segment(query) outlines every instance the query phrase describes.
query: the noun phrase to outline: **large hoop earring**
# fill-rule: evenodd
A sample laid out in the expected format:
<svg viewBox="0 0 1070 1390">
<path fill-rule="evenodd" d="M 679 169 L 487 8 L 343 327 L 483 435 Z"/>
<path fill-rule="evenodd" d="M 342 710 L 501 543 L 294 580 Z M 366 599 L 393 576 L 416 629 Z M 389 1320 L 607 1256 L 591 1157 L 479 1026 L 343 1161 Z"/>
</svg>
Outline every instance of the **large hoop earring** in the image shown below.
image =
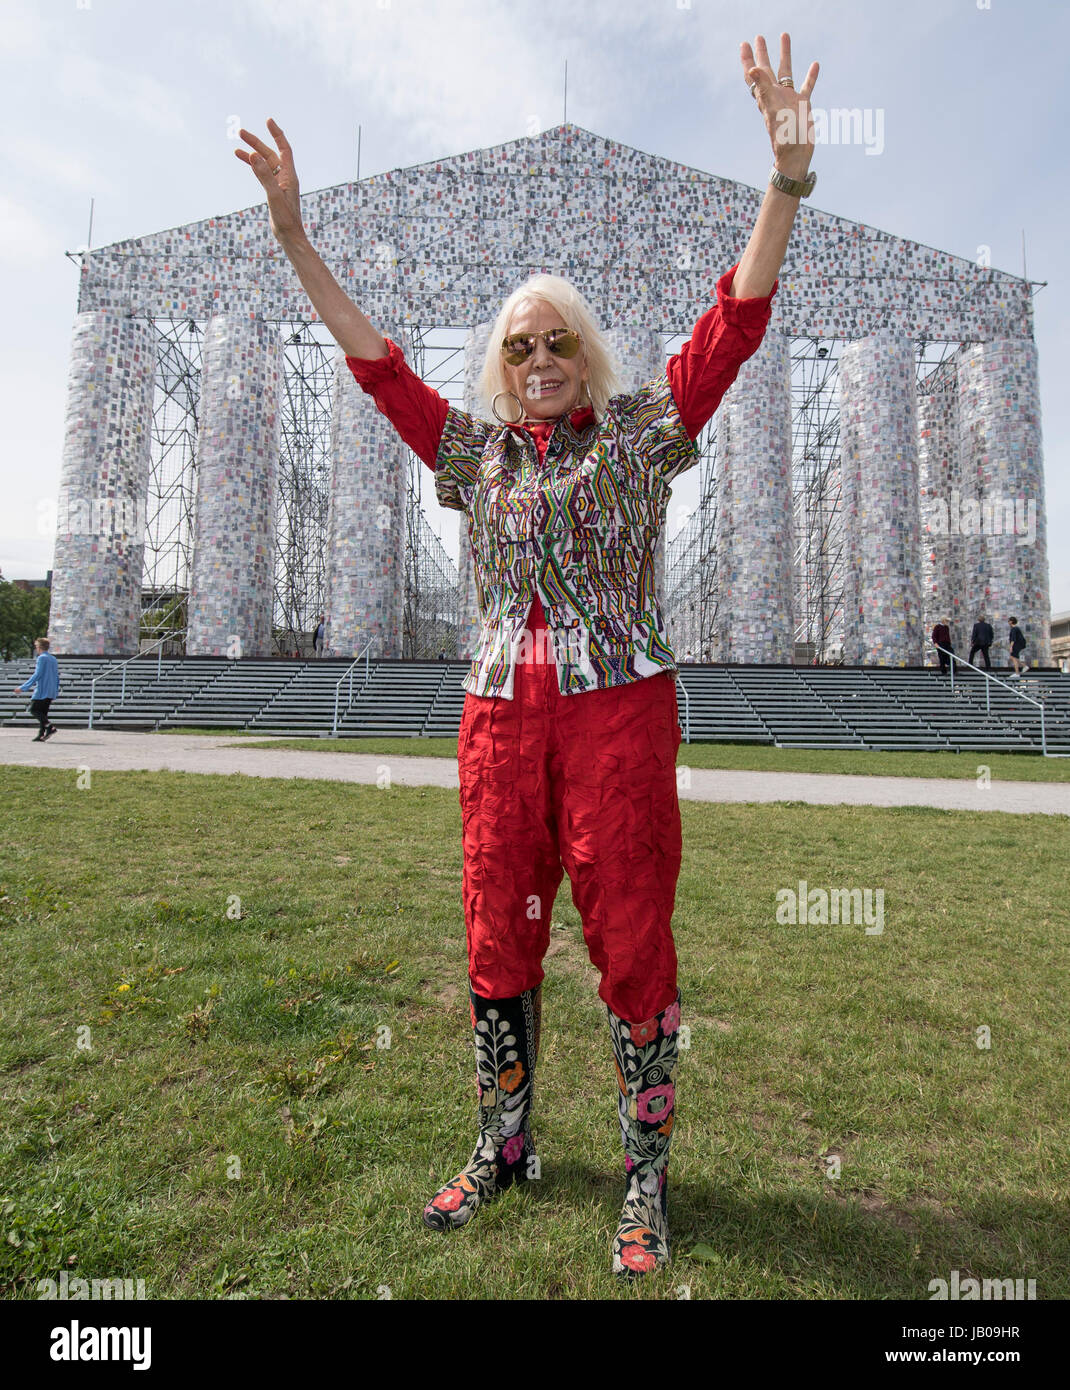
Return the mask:
<svg viewBox="0 0 1070 1390">
<path fill-rule="evenodd" d="M 495 395 L 491 403 L 492 412 L 502 425 L 517 424 L 524 418 L 524 407 L 519 397 L 513 391 L 501 391 Z M 503 395 L 512 397 L 516 403 L 519 413 L 514 419 L 507 419 L 500 414 L 497 408 L 496 402 Z"/>
</svg>

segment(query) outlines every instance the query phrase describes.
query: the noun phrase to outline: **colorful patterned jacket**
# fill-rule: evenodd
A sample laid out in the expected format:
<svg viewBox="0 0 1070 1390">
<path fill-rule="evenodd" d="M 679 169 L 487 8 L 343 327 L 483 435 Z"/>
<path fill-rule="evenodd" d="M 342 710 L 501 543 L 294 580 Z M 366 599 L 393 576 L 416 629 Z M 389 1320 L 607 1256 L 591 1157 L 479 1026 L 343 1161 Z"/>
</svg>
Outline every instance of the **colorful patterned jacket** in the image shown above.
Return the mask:
<svg viewBox="0 0 1070 1390">
<path fill-rule="evenodd" d="M 612 398 L 602 419 L 579 431 L 563 416 L 552 431 L 541 466 L 531 437 L 449 408 L 436 461 L 436 493 L 442 506 L 466 512 L 482 623 L 477 653 L 463 685 L 475 695 L 512 697 L 513 675 L 534 593 L 539 595 L 554 641 L 553 654 L 562 695 L 612 687 L 677 668 L 655 589 L 654 551 L 667 508 L 672 478 L 696 464 L 698 452 L 683 425 L 665 374 L 631 394 Z"/>
</svg>

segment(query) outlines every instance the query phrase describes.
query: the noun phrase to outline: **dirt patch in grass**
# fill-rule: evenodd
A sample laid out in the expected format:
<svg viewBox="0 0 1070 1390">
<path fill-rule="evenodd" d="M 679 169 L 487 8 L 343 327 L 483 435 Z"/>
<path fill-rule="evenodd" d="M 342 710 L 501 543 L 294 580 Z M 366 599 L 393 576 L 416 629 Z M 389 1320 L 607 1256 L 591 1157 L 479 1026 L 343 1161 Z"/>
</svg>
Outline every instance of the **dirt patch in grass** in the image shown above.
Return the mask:
<svg viewBox="0 0 1070 1390">
<path fill-rule="evenodd" d="M 159 1078 L 156 1084 L 159 1090 L 166 1090 L 176 1085 L 194 1085 L 203 1083 L 209 1075 L 208 1067 L 201 1066 L 192 1071 L 175 1074 L 167 1074 Z"/>
<path fill-rule="evenodd" d="M 923 1213 L 948 1226 L 953 1225 L 959 1218 L 957 1213 L 931 1196 L 922 1195 L 899 1204 L 891 1203 L 877 1190 L 869 1188 L 851 1190 L 842 1188 L 831 1180 L 827 1185 L 829 1197 L 839 1205 L 864 1212 L 868 1217 L 888 1223 L 911 1235 L 917 1235 L 920 1230 L 918 1217 Z"/>
</svg>

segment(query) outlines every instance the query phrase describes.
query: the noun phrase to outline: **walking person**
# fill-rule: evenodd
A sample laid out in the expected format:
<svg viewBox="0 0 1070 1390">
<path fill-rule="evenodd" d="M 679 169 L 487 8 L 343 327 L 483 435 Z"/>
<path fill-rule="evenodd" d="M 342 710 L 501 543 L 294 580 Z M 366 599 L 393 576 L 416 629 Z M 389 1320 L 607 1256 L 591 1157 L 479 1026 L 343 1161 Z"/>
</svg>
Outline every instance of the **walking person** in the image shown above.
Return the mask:
<svg viewBox="0 0 1070 1390">
<path fill-rule="evenodd" d="M 1013 668 L 1012 678 L 1019 678 L 1030 668 L 1020 659 L 1027 645 L 1027 641 L 1016 617 L 1010 617 L 1008 638 L 1010 650 L 1010 662 Z"/>
<path fill-rule="evenodd" d="M 557 276 L 536 275 L 505 298 L 490 335 L 481 383 L 495 422 L 457 410 L 411 372 L 398 345 L 383 337 L 339 286 L 304 233 L 292 149 L 275 121 L 267 122 L 278 153 L 244 129 L 239 134 L 254 152 L 236 151 L 266 189 L 272 229 L 356 379 L 434 475 L 439 502 L 466 515 L 483 618 L 478 650 L 468 676 L 458 747 L 470 1009 L 479 1093 L 479 1134 L 470 1159 L 423 1207 L 424 1224 L 442 1232 L 460 1227 L 503 1188 L 538 1175 L 530 1116 L 540 1037 L 542 968 L 557 889 L 566 870 L 607 1011 L 625 1159 L 624 1202 L 611 1250 L 613 1271 L 627 1278 L 645 1274 L 670 1259 L 666 1175 L 673 1126 L 680 1009 L 676 954 L 670 924 L 682 851 L 675 760 L 681 738 L 675 684 L 678 670 L 654 585 L 654 553 L 674 477 L 698 462 L 695 441 L 745 361 L 761 345 L 799 200 L 813 188 L 810 97 L 819 69 L 814 63 L 796 94 L 786 33 L 775 75 L 762 36 L 740 48 L 744 77 L 771 136 L 775 166 L 745 253 L 717 282 L 717 302 L 700 315 L 691 338 L 660 374 L 631 393 L 617 394 L 609 352 L 589 307 L 574 286 Z M 597 563 L 613 552 L 612 574 Z"/>
<path fill-rule="evenodd" d="M 324 656 L 325 634 L 325 622 L 324 615 L 320 614 L 318 619 L 318 623 L 313 636 L 313 648 L 315 656 L 320 657 Z"/>
<path fill-rule="evenodd" d="M 950 631 L 946 619 L 934 625 L 930 636 L 933 643 L 937 648 L 941 674 L 946 674 L 950 672 L 951 657 L 948 653 L 953 653 Z"/>
<path fill-rule="evenodd" d="M 989 654 L 990 647 L 994 639 L 994 630 L 981 613 L 975 623 L 971 635 L 971 647 L 969 659 L 970 665 L 974 664 L 975 655 L 979 650 L 983 658 L 985 669 L 990 670 L 991 666 Z"/>
<path fill-rule="evenodd" d="M 34 671 L 30 678 L 14 690 L 17 695 L 35 688 L 36 694 L 30 706 L 30 713 L 39 720 L 39 733 L 32 741 L 45 741 L 56 733 L 56 726 L 49 722 L 49 709 L 52 701 L 59 693 L 60 684 L 58 663 L 55 657 L 49 650 L 50 643 L 48 638 L 37 638 L 34 643 L 37 653 Z"/>
</svg>

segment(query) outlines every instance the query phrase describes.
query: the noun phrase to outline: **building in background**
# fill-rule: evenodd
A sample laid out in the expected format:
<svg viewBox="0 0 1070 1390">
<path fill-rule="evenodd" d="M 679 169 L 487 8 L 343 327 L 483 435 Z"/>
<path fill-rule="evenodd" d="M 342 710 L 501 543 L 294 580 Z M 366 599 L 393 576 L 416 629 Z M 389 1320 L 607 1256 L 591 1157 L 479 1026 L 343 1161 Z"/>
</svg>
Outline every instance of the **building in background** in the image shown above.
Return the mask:
<svg viewBox="0 0 1070 1390">
<path fill-rule="evenodd" d="M 73 335 L 50 632 L 54 651 L 127 655 L 155 634 L 183 632 L 188 652 L 237 656 L 294 650 L 322 610 L 336 656 L 469 655 L 478 624 L 463 522 L 459 573 L 422 511 L 428 478 L 357 386 L 271 233 L 264 203 L 251 207 L 84 253 Z M 762 664 L 807 660 L 904 665 L 925 661 L 931 625 L 946 616 L 960 647 L 977 612 L 1017 615 L 1039 643 L 1035 664 L 1050 661 L 1046 531 L 1032 287 L 1027 280 L 801 205 L 762 350 L 744 366 L 701 442 L 700 504 L 655 559 L 674 648 Z M 538 269 L 567 276 L 583 292 L 620 354 L 624 379 L 649 370 L 652 351 L 689 334 L 722 273 L 740 259 L 764 191 L 673 163 L 567 124 L 539 135 L 303 195 L 308 234 L 344 289 L 455 405 L 471 399 L 474 345 L 507 293 Z"/>
</svg>

